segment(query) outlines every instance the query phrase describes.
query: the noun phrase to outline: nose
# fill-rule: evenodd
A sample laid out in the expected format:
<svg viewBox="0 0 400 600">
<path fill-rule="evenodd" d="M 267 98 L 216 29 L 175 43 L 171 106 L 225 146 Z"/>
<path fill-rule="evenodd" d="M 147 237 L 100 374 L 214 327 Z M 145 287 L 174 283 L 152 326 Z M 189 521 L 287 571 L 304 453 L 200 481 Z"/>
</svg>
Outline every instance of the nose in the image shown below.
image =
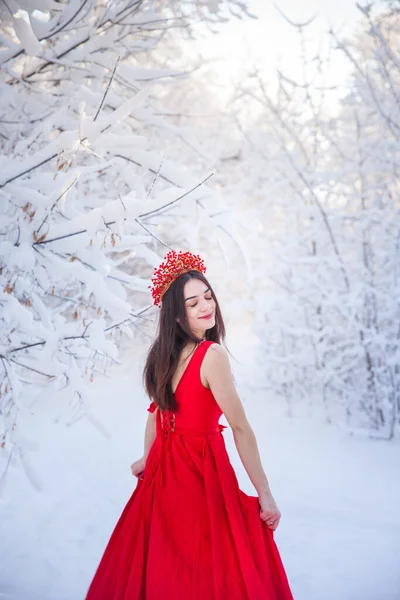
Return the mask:
<svg viewBox="0 0 400 600">
<path fill-rule="evenodd" d="M 206 314 L 207 314 L 211 311 L 210 310 L 209 302 L 205 299 L 204 298 L 200 308 L 201 313 Z"/>
<path fill-rule="evenodd" d="M 210 314 L 212 311 L 212 307 L 207 304 L 201 308 L 201 312 L 202 316 L 204 316 Z"/>
</svg>

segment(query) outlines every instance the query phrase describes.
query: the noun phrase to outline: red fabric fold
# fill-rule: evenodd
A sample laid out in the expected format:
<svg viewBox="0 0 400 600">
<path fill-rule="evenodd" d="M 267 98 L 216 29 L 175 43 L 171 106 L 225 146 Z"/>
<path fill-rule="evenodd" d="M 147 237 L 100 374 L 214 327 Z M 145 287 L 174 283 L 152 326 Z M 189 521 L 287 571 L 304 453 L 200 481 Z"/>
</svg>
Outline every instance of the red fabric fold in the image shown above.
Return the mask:
<svg viewBox="0 0 400 600">
<path fill-rule="evenodd" d="M 154 413 L 157 408 L 157 405 L 152 401 L 149 406 L 147 410 L 148 412 L 153 413 Z"/>
</svg>

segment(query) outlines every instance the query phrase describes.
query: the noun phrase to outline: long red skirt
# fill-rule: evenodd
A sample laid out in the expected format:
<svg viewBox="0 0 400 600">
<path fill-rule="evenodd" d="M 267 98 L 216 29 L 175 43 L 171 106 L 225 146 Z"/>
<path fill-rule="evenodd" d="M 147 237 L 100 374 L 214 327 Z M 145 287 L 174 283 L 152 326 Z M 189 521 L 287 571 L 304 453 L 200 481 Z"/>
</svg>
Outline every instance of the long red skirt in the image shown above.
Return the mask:
<svg viewBox="0 0 400 600">
<path fill-rule="evenodd" d="M 139 481 L 114 530 L 87 595 L 87 600 L 293 600 L 272 531 L 260 518 L 258 498 L 241 492 L 227 454 L 222 434 L 194 435 L 179 435 L 175 430 L 166 441 L 156 440 L 148 457 L 144 479 Z"/>
</svg>

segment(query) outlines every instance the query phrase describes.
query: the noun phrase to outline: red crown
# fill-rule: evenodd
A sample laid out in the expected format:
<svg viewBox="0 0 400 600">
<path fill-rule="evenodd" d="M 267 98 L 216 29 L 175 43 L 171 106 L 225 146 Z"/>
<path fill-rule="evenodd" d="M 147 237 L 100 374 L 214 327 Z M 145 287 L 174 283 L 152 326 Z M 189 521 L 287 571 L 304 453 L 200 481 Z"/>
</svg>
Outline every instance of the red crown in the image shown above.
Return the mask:
<svg viewBox="0 0 400 600">
<path fill-rule="evenodd" d="M 195 255 L 189 252 L 176 252 L 172 250 L 165 257 L 158 269 L 154 269 L 154 273 L 151 286 L 149 286 L 153 299 L 155 305 L 160 307 L 162 298 L 165 293 L 176 278 L 185 273 L 191 270 L 196 270 L 205 274 L 206 268 L 203 261 L 199 255 Z"/>
</svg>

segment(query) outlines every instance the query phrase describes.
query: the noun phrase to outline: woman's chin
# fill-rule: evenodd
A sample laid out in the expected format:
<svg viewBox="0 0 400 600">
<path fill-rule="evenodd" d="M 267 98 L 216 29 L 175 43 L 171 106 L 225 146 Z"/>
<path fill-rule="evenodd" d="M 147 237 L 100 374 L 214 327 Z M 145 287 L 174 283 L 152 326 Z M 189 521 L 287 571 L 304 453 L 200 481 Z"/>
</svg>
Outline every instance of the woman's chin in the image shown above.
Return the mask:
<svg viewBox="0 0 400 600">
<path fill-rule="evenodd" d="M 205 335 L 208 330 L 212 329 L 215 325 L 215 318 L 213 318 L 209 320 L 200 319 L 199 325 L 197 329 L 200 335 L 199 337 L 205 338 L 204 337 Z"/>
<path fill-rule="evenodd" d="M 215 319 L 210 319 L 210 321 L 205 324 L 205 331 L 206 331 L 214 327 L 215 325 Z"/>
</svg>

